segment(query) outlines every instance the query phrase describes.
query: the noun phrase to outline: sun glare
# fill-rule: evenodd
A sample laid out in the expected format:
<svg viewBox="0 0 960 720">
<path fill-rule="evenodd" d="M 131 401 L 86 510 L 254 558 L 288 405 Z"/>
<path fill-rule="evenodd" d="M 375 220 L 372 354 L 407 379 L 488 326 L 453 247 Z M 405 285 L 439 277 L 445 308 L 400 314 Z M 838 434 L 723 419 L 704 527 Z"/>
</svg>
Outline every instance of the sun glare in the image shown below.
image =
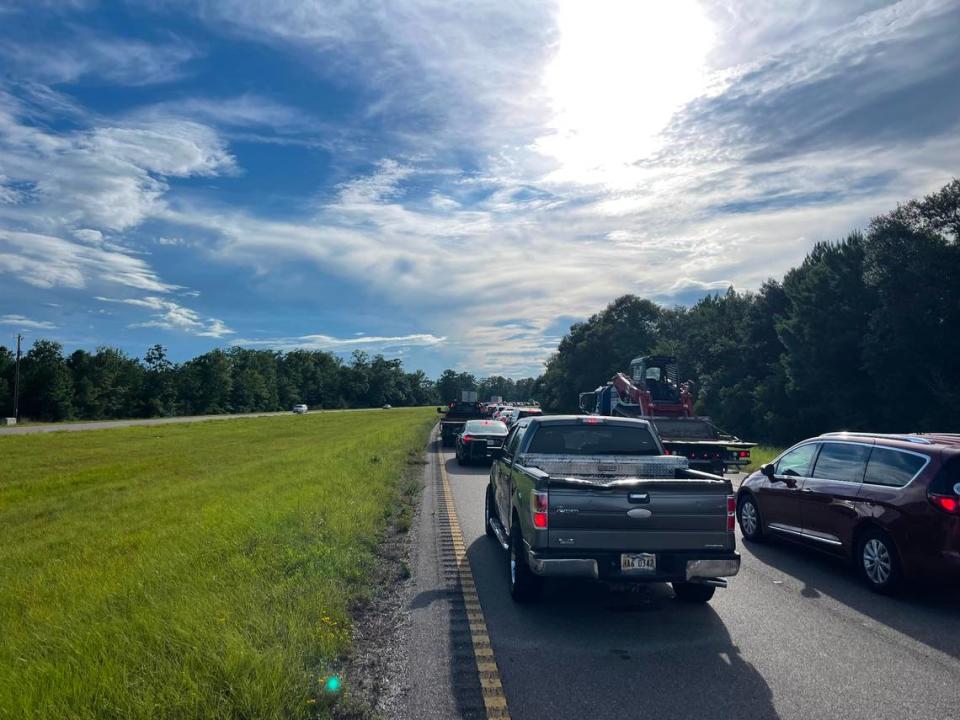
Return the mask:
<svg viewBox="0 0 960 720">
<path fill-rule="evenodd" d="M 631 163 L 656 150 L 659 135 L 677 109 L 703 92 L 707 84 L 705 60 L 713 41 L 713 28 L 697 3 L 692 0 L 661 2 L 638 0 L 599 0 L 587 3 L 574 0 L 561 4 L 558 19 L 560 39 L 555 56 L 545 71 L 544 84 L 552 103 L 553 118 L 549 133 L 537 140 L 536 149 L 559 161 L 558 179 L 620 184 Z"/>
</svg>

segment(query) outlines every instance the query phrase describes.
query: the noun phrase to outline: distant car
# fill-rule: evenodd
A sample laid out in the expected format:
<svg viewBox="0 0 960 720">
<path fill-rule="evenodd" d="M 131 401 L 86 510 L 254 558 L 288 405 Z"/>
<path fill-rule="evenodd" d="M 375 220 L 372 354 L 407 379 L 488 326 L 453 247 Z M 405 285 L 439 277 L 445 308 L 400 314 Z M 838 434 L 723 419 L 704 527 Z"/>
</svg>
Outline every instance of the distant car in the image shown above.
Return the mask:
<svg viewBox="0 0 960 720">
<path fill-rule="evenodd" d="M 502 422 L 491 420 L 471 420 L 465 423 L 463 430 L 456 438 L 456 456 L 458 464 L 463 465 L 478 460 L 485 460 L 491 457 L 491 451 L 501 449 L 508 431 L 507 426 Z"/>
<path fill-rule="evenodd" d="M 382 409 L 392 409 L 392 405 L 388 404 L 384 404 L 382 407 Z"/>
<path fill-rule="evenodd" d="M 508 427 L 512 427 L 517 421 L 526 417 L 533 417 L 542 416 L 543 414 L 542 410 L 537 407 L 515 407 L 510 409 L 509 417 L 501 417 Z"/>
<path fill-rule="evenodd" d="M 871 590 L 882 592 L 894 589 L 901 580 L 927 578 L 949 581 L 960 581 L 960 435 L 936 434 L 889 435 L 861 433 L 831 433 L 802 441 L 747 478 L 738 490 L 737 515 L 744 538 L 751 541 L 777 536 L 850 559 Z"/>
<path fill-rule="evenodd" d="M 305 404 L 297 404 L 293 406 L 292 411 L 295 414 L 304 414 L 308 412 L 308 406 Z"/>
</svg>

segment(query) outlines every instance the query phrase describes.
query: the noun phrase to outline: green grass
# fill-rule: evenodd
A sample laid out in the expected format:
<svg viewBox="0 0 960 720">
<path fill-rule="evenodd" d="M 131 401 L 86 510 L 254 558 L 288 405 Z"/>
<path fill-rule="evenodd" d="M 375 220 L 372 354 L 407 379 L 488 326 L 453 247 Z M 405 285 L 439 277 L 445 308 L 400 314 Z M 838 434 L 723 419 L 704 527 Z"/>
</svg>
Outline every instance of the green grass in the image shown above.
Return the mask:
<svg viewBox="0 0 960 720">
<path fill-rule="evenodd" d="M 325 716 L 320 679 L 350 647 L 350 606 L 372 590 L 369 580 L 379 535 L 395 513 L 406 467 L 413 468 L 437 415 L 431 408 L 280 417 L 70 433 L 0 437 L 0 718 L 292 718 Z M 399 519 L 409 525 L 408 508 Z"/>
<path fill-rule="evenodd" d="M 760 445 L 751 449 L 750 464 L 744 468 L 744 472 L 750 473 L 758 470 L 760 466 L 771 461 L 779 455 L 786 448 Z"/>
</svg>

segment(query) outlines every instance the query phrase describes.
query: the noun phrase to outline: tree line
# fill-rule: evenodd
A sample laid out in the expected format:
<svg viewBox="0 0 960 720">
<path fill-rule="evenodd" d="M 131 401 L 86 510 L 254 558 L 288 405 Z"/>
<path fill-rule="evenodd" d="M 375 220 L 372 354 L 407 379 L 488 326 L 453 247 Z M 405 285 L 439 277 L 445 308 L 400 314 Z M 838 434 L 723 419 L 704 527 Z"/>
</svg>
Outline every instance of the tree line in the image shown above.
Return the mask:
<svg viewBox="0 0 960 720">
<path fill-rule="evenodd" d="M 711 416 L 718 425 L 747 439 L 783 444 L 828 430 L 855 429 L 883 432 L 960 430 L 960 180 L 954 180 L 941 190 L 874 219 L 865 232 L 853 232 L 837 242 L 821 242 L 780 280 L 770 279 L 755 292 L 728 292 L 703 298 L 691 307 L 665 307 L 633 295 L 621 296 L 600 313 L 570 327 L 533 391 L 549 411 L 575 411 L 579 392 L 593 389 L 620 371 L 628 371 L 630 359 L 643 354 L 677 354 L 683 377 L 693 380 L 697 412 Z"/>
<path fill-rule="evenodd" d="M 179 364 L 172 362 L 161 344 L 152 346 L 141 360 L 113 347 L 99 347 L 93 353 L 79 349 L 66 356 L 60 343 L 40 338 L 21 358 L 19 416 L 33 420 L 106 419 L 289 410 L 294 404 L 305 403 L 312 408 L 349 408 L 432 405 L 458 398 L 460 389 L 478 390 L 483 398 L 499 394 L 510 400 L 527 398 L 535 380 L 517 381 L 501 377 L 477 378 L 472 374 L 446 370 L 436 382 L 420 370 L 405 372 L 401 361 L 357 351 L 346 361 L 326 351 L 299 350 L 284 352 L 241 348 L 216 349 Z M 15 354 L 9 349 L 0 345 L 0 415 L 13 415 Z"/>
</svg>

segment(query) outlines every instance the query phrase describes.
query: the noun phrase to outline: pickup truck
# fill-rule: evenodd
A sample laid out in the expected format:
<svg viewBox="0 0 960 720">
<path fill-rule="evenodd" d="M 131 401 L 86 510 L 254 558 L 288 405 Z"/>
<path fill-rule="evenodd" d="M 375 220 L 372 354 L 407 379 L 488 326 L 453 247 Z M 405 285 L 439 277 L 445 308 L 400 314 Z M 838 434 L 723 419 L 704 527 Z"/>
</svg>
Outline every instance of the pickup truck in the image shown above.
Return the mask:
<svg viewBox="0 0 960 720">
<path fill-rule="evenodd" d="M 666 454 L 655 430 L 647 420 L 592 416 L 535 416 L 518 421 L 495 456 L 485 497 L 486 535 L 496 539 L 509 556 L 511 596 L 520 603 L 538 598 L 546 577 L 570 577 L 619 583 L 670 582 L 679 601 L 706 602 L 739 570 L 740 558 L 735 545 L 735 496 L 730 482 L 722 477 L 688 468 L 688 458 Z"/>
</svg>

